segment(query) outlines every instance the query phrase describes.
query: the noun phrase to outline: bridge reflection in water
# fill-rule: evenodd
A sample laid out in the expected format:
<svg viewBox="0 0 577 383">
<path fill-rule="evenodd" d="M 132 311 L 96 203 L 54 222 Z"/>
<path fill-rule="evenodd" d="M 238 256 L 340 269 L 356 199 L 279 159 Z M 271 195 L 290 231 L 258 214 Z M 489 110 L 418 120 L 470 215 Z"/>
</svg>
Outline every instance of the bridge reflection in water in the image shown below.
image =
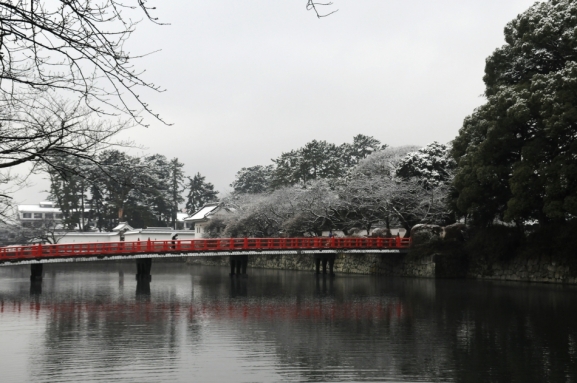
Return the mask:
<svg viewBox="0 0 577 383">
<path fill-rule="evenodd" d="M 27 275 L 28 267 L 0 268 L 0 341 L 4 350 L 0 363 L 5 381 L 176 381 L 346 381 L 569 382 L 577 379 L 577 332 L 573 312 L 577 299 L 577 289 L 562 286 L 407 279 L 403 280 L 356 276 L 341 276 L 335 279 L 301 272 L 254 270 L 255 279 L 229 278 L 227 268 L 188 266 L 181 263 L 155 264 L 155 284 L 123 277 L 133 271 L 133 264 L 90 264 L 47 265 L 41 292 L 29 291 L 21 277 Z"/>
</svg>

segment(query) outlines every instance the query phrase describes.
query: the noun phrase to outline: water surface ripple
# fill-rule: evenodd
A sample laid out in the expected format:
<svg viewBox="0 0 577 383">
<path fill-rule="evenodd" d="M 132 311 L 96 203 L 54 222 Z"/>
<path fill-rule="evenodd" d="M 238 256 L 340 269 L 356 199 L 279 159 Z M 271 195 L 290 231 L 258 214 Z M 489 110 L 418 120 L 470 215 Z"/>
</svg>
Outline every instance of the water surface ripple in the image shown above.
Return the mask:
<svg viewBox="0 0 577 383">
<path fill-rule="evenodd" d="M 28 266 L 0 267 L 0 372 L 3 382 L 276 382 L 375 381 L 398 382 L 577 382 L 577 288 L 572 286 L 454 280 L 399 279 L 383 277 L 340 275 L 333 279 L 304 272 L 251 270 L 249 279 L 229 278 L 226 268 L 191 266 L 180 263 L 153 263 L 152 283 L 136 283 L 134 263 L 45 265 L 45 277 L 41 284 L 30 284 Z"/>
</svg>

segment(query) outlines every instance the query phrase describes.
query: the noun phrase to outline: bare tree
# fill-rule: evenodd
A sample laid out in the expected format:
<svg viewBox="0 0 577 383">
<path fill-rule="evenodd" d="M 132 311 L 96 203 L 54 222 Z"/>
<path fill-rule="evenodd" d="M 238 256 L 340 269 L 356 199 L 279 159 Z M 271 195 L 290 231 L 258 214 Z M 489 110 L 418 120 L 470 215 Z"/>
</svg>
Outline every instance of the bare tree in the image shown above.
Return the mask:
<svg viewBox="0 0 577 383">
<path fill-rule="evenodd" d="M 138 92 L 143 89 L 161 90 L 158 86 L 141 78 L 143 71 L 138 71 L 133 65 L 134 59 L 141 57 L 125 51 L 124 44 L 134 31 L 140 19 L 146 18 L 157 24 L 159 22 L 150 15 L 153 8 L 146 5 L 147 0 L 0 0 L 0 92 L 11 96 L 3 98 L 4 102 L 20 102 L 33 96 L 37 89 L 51 89 L 65 92 L 81 99 L 93 110 L 127 114 L 138 122 L 142 123 L 141 110 L 154 115 L 149 107 L 139 96 Z"/>
<path fill-rule="evenodd" d="M 283 230 L 288 234 L 292 236 L 308 235 L 313 236 L 321 236 L 323 231 L 332 229 L 334 225 L 333 217 L 331 213 L 340 202 L 336 193 L 330 188 L 329 184 L 325 179 L 308 184 L 306 189 L 294 186 L 291 190 L 293 195 L 288 198 L 283 198 L 292 208 L 289 215 L 287 214 L 282 225 Z"/>
<path fill-rule="evenodd" d="M 98 165 L 97 152 L 115 146 L 130 146 L 131 142 L 114 140 L 113 136 L 133 125 L 127 121 L 112 122 L 108 120 L 99 119 L 95 112 L 82 105 L 80 101 L 67 101 L 55 95 L 53 91 L 40 91 L 36 98 L 20 104 L 18 108 L 0 108 L 0 217 L 6 216 L 14 194 L 17 190 L 19 184 L 25 183 L 28 174 L 40 171 L 45 171 L 66 177 L 70 175 L 86 176 L 81 167 L 77 166 L 79 162 Z M 25 172 L 13 172 L 14 167 L 24 164 L 32 165 Z M 0 99 L 9 95 L 0 94 Z"/>
<path fill-rule="evenodd" d="M 89 160 L 93 160 L 97 151 L 117 145 L 129 145 L 129 142 L 112 141 L 113 136 L 130 127 L 130 123 L 120 121 L 113 123 L 107 120 L 97 119 L 92 110 L 82 106 L 77 102 L 66 101 L 51 92 L 44 92 L 19 109 L 0 109 L 0 169 L 7 169 L 24 163 L 56 169 L 66 166 L 66 162 L 57 159 L 73 157 Z"/>
</svg>

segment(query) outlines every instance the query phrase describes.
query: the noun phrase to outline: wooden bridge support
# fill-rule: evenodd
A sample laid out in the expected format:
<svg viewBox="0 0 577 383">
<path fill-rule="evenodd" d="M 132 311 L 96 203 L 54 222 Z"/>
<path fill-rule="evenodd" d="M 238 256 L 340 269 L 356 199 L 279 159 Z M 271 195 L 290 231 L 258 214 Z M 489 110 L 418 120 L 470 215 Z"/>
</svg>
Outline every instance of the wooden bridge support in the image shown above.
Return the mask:
<svg viewBox="0 0 577 383">
<path fill-rule="evenodd" d="M 144 258 L 142 259 L 136 259 L 137 271 L 136 277 L 137 281 L 145 281 L 150 282 L 151 280 L 151 273 L 152 259 L 150 258 Z"/>
<path fill-rule="evenodd" d="M 31 271 L 30 280 L 33 281 L 42 281 L 43 273 L 43 264 L 39 263 L 40 264 L 31 264 Z"/>
<path fill-rule="evenodd" d="M 236 275 L 241 276 L 246 276 L 246 272 L 248 261 L 248 255 L 231 255 L 230 258 L 230 267 L 231 269 L 230 276 L 234 276 Z"/>
<path fill-rule="evenodd" d="M 329 275 L 333 276 L 334 274 L 335 276 L 333 269 L 336 256 L 335 254 L 324 254 L 320 253 L 322 254 L 316 254 L 314 255 L 316 274 L 320 274 L 320 266 L 322 261 L 322 272 L 323 274 L 327 274 L 327 262 L 329 266 Z"/>
</svg>

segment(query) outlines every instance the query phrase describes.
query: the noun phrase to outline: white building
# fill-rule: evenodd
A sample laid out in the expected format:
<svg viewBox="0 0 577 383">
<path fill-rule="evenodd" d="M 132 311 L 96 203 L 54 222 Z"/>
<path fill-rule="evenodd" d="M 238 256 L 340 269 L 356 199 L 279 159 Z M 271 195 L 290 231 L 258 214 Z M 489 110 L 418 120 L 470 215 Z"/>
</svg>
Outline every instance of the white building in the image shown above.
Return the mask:
<svg viewBox="0 0 577 383">
<path fill-rule="evenodd" d="M 50 223 L 54 222 L 59 223 L 63 218 L 61 210 L 57 207 L 55 203 L 50 201 L 44 201 L 37 205 L 18 205 L 18 219 L 23 227 L 39 227 L 46 226 L 46 223 L 50 222 Z"/>
<path fill-rule="evenodd" d="M 197 237 L 202 239 L 202 235 L 206 232 L 206 227 L 210 220 L 216 218 L 225 218 L 234 212 L 234 209 L 227 207 L 222 203 L 210 203 L 205 205 L 198 211 L 191 216 L 184 219 L 184 228 L 186 229 L 193 230 Z"/>
<path fill-rule="evenodd" d="M 128 242 L 143 241 L 149 240 L 154 241 L 171 240 L 176 234 L 178 240 L 190 240 L 195 239 L 195 235 L 194 231 L 188 230 L 175 230 L 169 227 L 150 227 L 143 229 L 137 228 L 133 228 L 125 222 L 122 222 L 109 232 L 69 232 L 61 233 L 58 243 L 62 244 L 71 243 L 115 242 L 124 241 Z"/>
</svg>

